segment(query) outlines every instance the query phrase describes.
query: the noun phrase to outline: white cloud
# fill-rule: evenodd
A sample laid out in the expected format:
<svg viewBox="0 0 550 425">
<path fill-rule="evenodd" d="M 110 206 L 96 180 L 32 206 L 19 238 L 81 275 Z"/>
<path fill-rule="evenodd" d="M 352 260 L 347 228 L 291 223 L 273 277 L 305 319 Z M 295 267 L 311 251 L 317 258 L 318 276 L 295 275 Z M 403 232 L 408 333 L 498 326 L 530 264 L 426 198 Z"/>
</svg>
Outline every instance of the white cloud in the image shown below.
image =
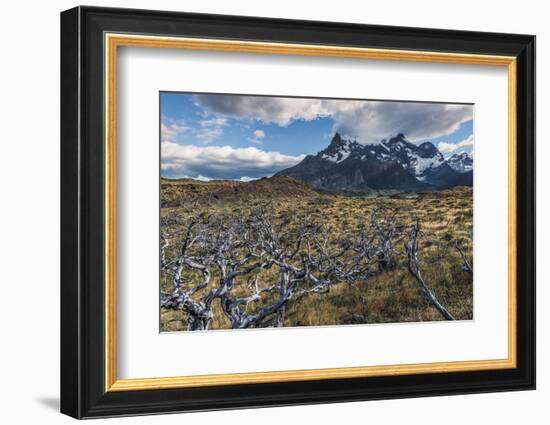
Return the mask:
<svg viewBox="0 0 550 425">
<path fill-rule="evenodd" d="M 210 181 L 213 179 L 200 175 L 196 176 L 198 177 L 193 177 L 197 180 L 204 181 Z"/>
<path fill-rule="evenodd" d="M 217 113 L 227 116 L 277 124 L 284 127 L 297 120 L 311 121 L 320 117 L 331 116 L 335 121 L 333 131 L 337 131 L 347 136 L 357 136 L 358 141 L 365 143 L 375 143 L 398 133 L 404 133 L 410 141 L 422 140 L 450 134 L 457 130 L 461 124 L 473 118 L 473 107 L 469 105 L 456 105 L 433 103 L 394 102 L 291 98 L 256 96 L 217 95 L 195 95 L 196 102 L 210 113 Z"/>
<path fill-rule="evenodd" d="M 248 182 L 253 181 L 259 179 L 257 178 L 253 178 L 246 176 L 242 176 L 239 180 L 243 182 Z"/>
<path fill-rule="evenodd" d="M 223 135 L 223 129 L 227 124 L 227 118 L 223 117 L 217 117 L 200 120 L 197 127 L 195 128 L 187 126 L 183 120 L 175 120 L 163 115 L 161 125 L 161 142 L 176 142 L 179 135 L 186 132 L 191 134 L 199 140 L 206 144 L 209 144 L 218 138 Z"/>
<path fill-rule="evenodd" d="M 312 120 L 318 117 L 322 108 L 322 101 L 318 99 L 308 99 L 275 97 L 253 96 L 221 95 L 195 95 L 196 102 L 210 112 L 219 113 L 233 117 L 246 118 L 257 120 L 267 123 L 275 123 L 283 127 L 288 126 L 291 122 L 299 119 L 304 120 Z"/>
<path fill-rule="evenodd" d="M 440 142 L 437 147 L 443 153 L 451 153 L 459 149 L 472 147 L 474 143 L 474 139 L 473 135 L 470 135 L 469 137 L 463 140 L 456 143 L 454 143 Z"/>
<path fill-rule="evenodd" d="M 168 122 L 167 120 L 163 120 L 161 124 L 161 141 L 168 141 L 172 142 L 176 140 L 176 139 L 179 134 L 189 130 L 187 126 L 173 122 Z"/>
<path fill-rule="evenodd" d="M 352 105 L 338 105 L 333 114 L 335 121 L 334 130 L 348 136 L 357 136 L 358 140 L 364 143 L 374 143 L 399 133 L 405 134 L 409 140 L 414 141 L 424 140 L 454 133 L 465 122 L 473 119 L 473 107 L 466 105 L 455 105 L 428 103 L 382 102 L 368 101 L 370 102 L 357 102 Z M 344 102 L 348 104 L 353 102 Z"/>
<path fill-rule="evenodd" d="M 205 127 L 194 131 L 195 137 L 203 142 L 203 143 L 208 144 L 212 142 L 218 138 L 223 134 L 223 129 L 220 127 Z"/>
<path fill-rule="evenodd" d="M 199 124 L 202 127 L 209 127 L 226 126 L 227 124 L 227 118 L 221 117 L 216 117 L 212 118 L 206 119 L 200 121 Z"/>
<path fill-rule="evenodd" d="M 261 145 L 263 144 L 263 140 L 265 137 L 265 132 L 262 130 L 258 130 L 260 129 L 253 131 L 253 136 L 248 138 L 248 141 L 252 143 Z"/>
<path fill-rule="evenodd" d="M 303 159 L 305 155 L 295 156 L 284 155 L 279 152 L 265 152 L 254 147 L 240 148 L 234 148 L 230 146 L 205 146 L 181 145 L 170 142 L 163 142 L 161 146 L 162 166 L 162 175 L 166 177 L 200 176 L 204 178 L 225 179 L 240 179 L 244 177 L 252 179 L 271 174 L 294 165 Z"/>
<path fill-rule="evenodd" d="M 227 118 L 223 117 L 214 117 L 199 121 L 199 128 L 193 130 L 195 137 L 200 140 L 204 143 L 207 144 L 211 143 L 218 138 L 223 135 L 223 129 L 227 124 Z"/>
</svg>

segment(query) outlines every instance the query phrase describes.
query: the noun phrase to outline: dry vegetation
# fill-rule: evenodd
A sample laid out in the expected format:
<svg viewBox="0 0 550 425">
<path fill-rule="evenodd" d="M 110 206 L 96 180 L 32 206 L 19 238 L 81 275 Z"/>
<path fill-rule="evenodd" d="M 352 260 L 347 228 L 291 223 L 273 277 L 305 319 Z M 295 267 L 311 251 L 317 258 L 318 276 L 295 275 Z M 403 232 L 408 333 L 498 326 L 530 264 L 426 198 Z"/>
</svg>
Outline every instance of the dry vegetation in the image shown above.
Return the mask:
<svg viewBox="0 0 550 425">
<path fill-rule="evenodd" d="M 407 269 L 408 259 L 405 247 L 412 227 L 418 222 L 421 227 L 418 244 L 418 259 L 424 280 L 442 305 L 458 320 L 473 319 L 473 287 L 472 276 L 463 270 L 463 261 L 456 246 L 461 247 L 468 261 L 472 262 L 472 189 L 463 187 L 425 193 L 363 198 L 317 193 L 302 183 L 285 177 L 283 181 L 268 179 L 250 183 L 228 182 L 199 182 L 187 180 L 162 180 L 161 203 L 162 231 L 174 235 L 166 252 L 168 257 L 176 255 L 184 236 L 180 228 L 190 214 L 200 217 L 216 217 L 248 216 L 261 207 L 269 208 L 278 227 L 292 226 L 293 218 L 307 216 L 322 226 L 334 241 L 355 238 L 375 210 L 394 217 L 398 227 L 394 241 L 395 248 L 394 263 L 391 267 L 369 275 L 368 279 L 355 279 L 351 282 L 331 285 L 328 293 L 311 293 L 287 304 L 283 326 L 303 326 L 445 320 L 441 314 L 425 297 L 418 282 Z M 188 316 L 183 310 L 161 308 L 161 331 L 179 331 L 188 329 Z M 213 317 L 208 329 L 227 329 L 232 327 L 227 315 L 223 313 L 219 300 L 215 299 L 212 304 Z M 236 279 L 235 292 L 236 296 L 246 296 L 252 275 L 243 275 Z M 277 280 L 277 272 L 271 268 L 259 272 L 259 279 L 264 287 Z M 161 272 L 161 292 L 170 292 L 174 286 L 169 273 Z M 202 277 L 195 269 L 182 273 L 187 282 L 198 283 Z M 212 278 L 207 287 L 199 289 L 195 295 L 206 294 L 216 283 L 216 271 L 212 269 Z M 257 303 L 259 308 L 272 296 L 265 293 Z"/>
</svg>

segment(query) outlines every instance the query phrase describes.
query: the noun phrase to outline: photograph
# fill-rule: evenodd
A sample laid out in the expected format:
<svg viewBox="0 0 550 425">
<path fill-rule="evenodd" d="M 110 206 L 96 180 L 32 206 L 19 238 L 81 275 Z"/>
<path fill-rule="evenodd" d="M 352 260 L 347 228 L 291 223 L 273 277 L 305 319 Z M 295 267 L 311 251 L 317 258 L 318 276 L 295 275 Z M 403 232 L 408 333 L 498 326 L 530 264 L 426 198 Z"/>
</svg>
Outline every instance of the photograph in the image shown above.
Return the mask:
<svg viewBox="0 0 550 425">
<path fill-rule="evenodd" d="M 21 82 L 49 106 L 59 93 L 60 108 L 38 108 L 39 127 L 60 135 L 60 150 L 50 147 L 51 137 L 30 138 L 37 148 L 23 158 L 24 173 L 17 156 L 28 143 L 13 143 L 7 188 L 20 196 L 6 211 L 17 215 L 53 200 L 57 208 L 43 208 L 57 225 L 44 226 L 46 218 L 26 220 L 22 227 L 4 220 L 16 233 L 12 249 L 21 264 L 5 286 L 16 288 L 11 300 L 21 299 L 20 273 L 30 265 L 29 234 L 49 247 L 33 257 L 57 273 L 60 291 L 36 284 L 39 305 L 58 313 L 52 322 L 41 320 L 57 334 L 40 331 L 22 340 L 21 329 L 36 329 L 36 314 L 25 323 L 7 327 L 32 353 L 39 337 L 59 344 L 37 367 L 35 410 L 24 397 L 12 403 L 13 416 L 43 417 L 47 409 L 78 419 L 152 415 L 160 421 L 181 421 L 177 413 L 195 412 L 202 423 L 209 414 L 218 422 L 223 410 L 254 409 L 237 416 L 254 422 L 271 408 L 306 411 L 310 421 L 317 410 L 330 424 L 369 401 L 369 417 L 388 421 L 388 412 L 397 414 L 393 423 L 417 417 L 425 424 L 426 401 L 436 421 L 452 412 L 457 423 L 470 422 L 480 406 L 511 424 L 539 417 L 544 396 L 536 385 L 538 343 L 536 205 L 536 134 L 537 34 L 549 26 L 532 8 L 499 8 L 499 20 L 490 19 L 495 10 L 463 7 L 451 14 L 427 15 L 411 2 L 366 14 L 352 4 L 329 11 L 293 3 L 257 17 L 259 8 L 205 7 L 203 3 L 182 10 L 89 6 L 64 7 L 54 26 L 46 11 L 32 14 L 42 47 L 22 56 L 19 42 L 11 70 L 21 76 L 11 84 L 17 120 L 6 128 L 16 134 L 30 117 Z M 61 59 L 38 80 L 21 71 L 57 56 Z M 13 317 L 21 318 L 21 302 L 11 302 Z M 57 262 L 49 245 L 57 237 L 60 248 Z M 27 369 L 7 383 L 17 389 Z M 48 172 L 59 193 L 48 194 Z M 40 231 L 54 231 L 58 236 L 40 238 Z M 407 399 L 408 409 L 386 408 L 397 405 Z M 340 403 L 331 417 L 329 403 Z"/>
<path fill-rule="evenodd" d="M 404 101 L 203 93 L 159 92 L 160 190 L 159 266 L 160 332 L 165 332 L 318 326 L 358 325 L 449 320 L 473 320 L 473 234 L 474 104 Z"/>
</svg>

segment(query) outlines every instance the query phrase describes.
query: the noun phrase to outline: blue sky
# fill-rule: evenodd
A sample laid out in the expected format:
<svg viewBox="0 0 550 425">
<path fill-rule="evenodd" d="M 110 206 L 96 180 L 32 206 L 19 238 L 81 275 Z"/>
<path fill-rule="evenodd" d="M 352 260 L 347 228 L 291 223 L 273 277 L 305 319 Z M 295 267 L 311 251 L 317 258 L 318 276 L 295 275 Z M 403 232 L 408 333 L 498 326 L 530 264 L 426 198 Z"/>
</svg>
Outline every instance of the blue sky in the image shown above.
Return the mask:
<svg viewBox="0 0 550 425">
<path fill-rule="evenodd" d="M 372 144 L 402 132 L 414 143 L 418 144 L 428 140 L 437 145 L 445 156 L 464 151 L 473 152 L 473 107 L 468 105 L 451 105 L 427 103 L 392 102 L 227 95 L 214 95 L 160 92 L 161 120 L 161 159 L 162 175 L 166 177 L 188 177 L 204 179 L 248 179 L 271 175 L 300 161 L 308 154 L 315 154 L 326 147 L 337 130 L 345 137 L 357 138 L 360 143 Z"/>
</svg>

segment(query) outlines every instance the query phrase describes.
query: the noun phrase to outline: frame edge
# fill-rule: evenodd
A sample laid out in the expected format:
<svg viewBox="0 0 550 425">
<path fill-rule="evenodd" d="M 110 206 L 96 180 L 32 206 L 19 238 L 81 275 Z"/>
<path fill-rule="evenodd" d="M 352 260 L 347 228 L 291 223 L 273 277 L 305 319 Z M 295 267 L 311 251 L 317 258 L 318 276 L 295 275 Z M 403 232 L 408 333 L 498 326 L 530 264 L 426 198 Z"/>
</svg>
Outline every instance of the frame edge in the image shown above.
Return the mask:
<svg viewBox="0 0 550 425">
<path fill-rule="evenodd" d="M 79 256 L 81 252 L 79 242 L 79 217 L 80 211 L 79 188 L 80 175 L 79 156 L 80 132 L 80 45 L 80 8 L 76 7 L 60 13 L 60 67 L 61 71 L 60 92 L 60 158 L 61 168 L 60 172 L 61 212 L 61 271 L 60 300 L 61 304 L 60 325 L 61 336 L 60 341 L 60 412 L 75 418 L 82 418 L 82 382 L 80 374 L 81 363 L 80 326 L 80 289 Z"/>
</svg>

